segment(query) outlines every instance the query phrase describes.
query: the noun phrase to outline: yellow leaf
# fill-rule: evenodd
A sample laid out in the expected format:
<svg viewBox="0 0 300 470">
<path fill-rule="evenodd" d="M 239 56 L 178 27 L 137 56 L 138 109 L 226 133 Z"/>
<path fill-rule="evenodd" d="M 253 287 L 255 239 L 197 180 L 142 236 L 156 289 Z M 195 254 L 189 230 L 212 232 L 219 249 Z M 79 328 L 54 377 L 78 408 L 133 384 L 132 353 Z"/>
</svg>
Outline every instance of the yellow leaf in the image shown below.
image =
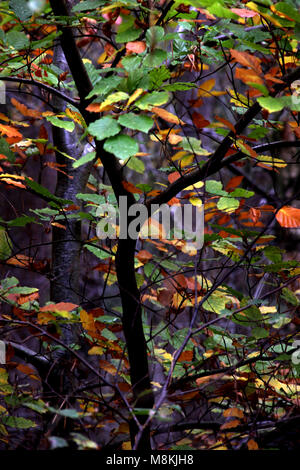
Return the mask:
<svg viewBox="0 0 300 470">
<path fill-rule="evenodd" d="M 189 199 L 190 203 L 195 206 L 200 207 L 202 207 L 202 200 L 199 198 L 193 197 Z"/>
<path fill-rule="evenodd" d="M 276 313 L 277 311 L 277 307 L 275 306 L 263 306 L 259 307 L 261 313 L 263 314 Z"/>
<path fill-rule="evenodd" d="M 151 111 L 162 119 L 173 124 L 181 125 L 185 125 L 184 121 L 183 121 L 173 114 L 169 112 L 162 108 L 158 107 L 152 107 Z"/>
<path fill-rule="evenodd" d="M 125 441 L 127 442 L 123 442 L 122 445 L 122 450 L 132 450 L 131 443 L 130 441 Z"/>
<path fill-rule="evenodd" d="M 154 351 L 156 356 L 161 359 L 165 362 L 165 361 L 170 362 L 172 362 L 173 358 L 173 356 L 169 353 L 163 349 L 157 348 L 155 348 Z"/>
<path fill-rule="evenodd" d="M 125 109 L 129 107 L 130 105 L 131 104 L 145 91 L 141 88 L 139 88 L 134 91 L 134 92 L 129 98 L 126 104 Z"/>
<path fill-rule="evenodd" d="M 200 85 L 200 86 L 197 93 L 198 97 L 204 97 L 211 96 L 211 93 L 209 93 L 213 88 L 215 85 L 215 79 L 210 79 Z"/>
<path fill-rule="evenodd" d="M 98 346 L 96 346 L 92 347 L 88 352 L 88 355 L 102 355 L 104 353 L 104 349 L 102 347 Z"/>
</svg>

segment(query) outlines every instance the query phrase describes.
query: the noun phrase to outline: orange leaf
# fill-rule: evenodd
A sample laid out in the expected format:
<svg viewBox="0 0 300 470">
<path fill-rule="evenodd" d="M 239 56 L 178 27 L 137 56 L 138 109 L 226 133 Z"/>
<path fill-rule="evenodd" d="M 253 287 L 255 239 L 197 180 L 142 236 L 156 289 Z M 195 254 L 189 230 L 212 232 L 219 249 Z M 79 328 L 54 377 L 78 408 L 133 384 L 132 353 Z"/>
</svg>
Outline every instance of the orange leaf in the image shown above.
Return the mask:
<svg viewBox="0 0 300 470">
<path fill-rule="evenodd" d="M 142 194 L 142 190 L 141 190 L 135 186 L 131 183 L 126 181 L 123 181 L 122 184 L 123 186 L 128 192 L 133 193 Z"/>
<path fill-rule="evenodd" d="M 99 363 L 100 369 L 102 369 L 109 373 L 113 375 L 115 375 L 117 374 L 117 370 L 115 366 L 104 360 L 100 360 Z"/>
<path fill-rule="evenodd" d="M 247 444 L 248 450 L 257 450 L 259 449 L 258 445 L 256 441 L 252 439 L 250 439 Z"/>
<path fill-rule="evenodd" d="M 72 303 L 66 302 L 58 302 L 60 303 L 46 305 L 40 308 L 40 311 L 47 312 L 56 312 L 65 311 L 69 312 L 77 308 L 79 306 L 77 305 Z"/>
<path fill-rule="evenodd" d="M 255 71 L 262 74 L 262 70 L 260 65 L 261 61 L 258 57 L 252 55 L 246 52 L 241 52 L 236 50 L 230 49 L 231 55 L 234 60 L 244 66 L 251 68 Z"/>
<path fill-rule="evenodd" d="M 184 121 L 183 121 L 173 114 L 169 112 L 162 108 L 156 107 L 152 107 L 151 111 L 157 115 L 162 119 L 173 124 L 184 125 L 185 125 Z"/>
<path fill-rule="evenodd" d="M 217 116 L 215 118 L 222 123 L 228 128 L 235 134 L 236 132 L 235 128 L 233 124 L 227 120 L 221 117 Z"/>
<path fill-rule="evenodd" d="M 239 79 L 244 83 L 246 84 L 251 83 L 255 83 L 262 84 L 263 82 L 262 78 L 256 73 L 256 71 L 243 68 L 236 68 L 235 74 L 235 78 Z"/>
<path fill-rule="evenodd" d="M 13 137 L 22 138 L 22 134 L 16 129 L 14 127 L 8 126 L 1 124 L 0 125 L 0 130 L 1 134 L 4 134 L 8 136 L 9 137 Z"/>
<path fill-rule="evenodd" d="M 223 412 L 224 417 L 230 417 L 243 418 L 244 416 L 244 415 L 243 411 L 235 407 L 227 409 Z"/>
<path fill-rule="evenodd" d="M 277 220 L 282 227 L 291 228 L 295 228 L 300 227 L 300 209 L 289 206 L 284 206 L 277 212 L 276 217 Z"/>
<path fill-rule="evenodd" d="M 174 172 L 168 175 L 168 181 L 171 183 L 175 182 L 175 181 L 181 177 L 180 173 L 178 172 Z"/>
<path fill-rule="evenodd" d="M 220 427 L 221 430 L 225 429 L 229 429 L 237 427 L 240 423 L 240 422 L 237 418 L 236 420 L 232 420 L 225 423 Z"/>
<path fill-rule="evenodd" d="M 193 360 L 193 351 L 185 351 L 183 352 L 182 352 L 178 359 L 178 362 L 189 362 Z"/>
<path fill-rule="evenodd" d="M 18 111 L 23 115 L 27 117 L 35 118 L 39 119 L 41 118 L 41 114 L 39 111 L 27 108 L 26 106 L 18 101 L 14 98 L 11 98 L 11 102 L 13 106 L 15 106 Z"/>
<path fill-rule="evenodd" d="M 250 211 L 250 216 L 254 223 L 255 224 L 256 224 L 261 216 L 261 211 L 259 209 L 251 208 Z"/>
<path fill-rule="evenodd" d="M 239 186 L 242 181 L 244 177 L 242 174 L 241 176 L 237 176 L 230 179 L 230 180 L 227 184 L 225 188 L 226 191 L 233 189 Z"/>
<path fill-rule="evenodd" d="M 210 93 L 209 93 L 215 85 L 215 79 L 212 79 L 208 80 L 202 84 L 200 86 L 197 93 L 198 97 L 209 96 L 210 96 Z"/>
<path fill-rule="evenodd" d="M 144 52 L 146 48 L 146 46 L 145 42 L 141 41 L 136 41 L 132 42 L 128 42 L 126 45 L 126 50 L 138 54 Z"/>
</svg>

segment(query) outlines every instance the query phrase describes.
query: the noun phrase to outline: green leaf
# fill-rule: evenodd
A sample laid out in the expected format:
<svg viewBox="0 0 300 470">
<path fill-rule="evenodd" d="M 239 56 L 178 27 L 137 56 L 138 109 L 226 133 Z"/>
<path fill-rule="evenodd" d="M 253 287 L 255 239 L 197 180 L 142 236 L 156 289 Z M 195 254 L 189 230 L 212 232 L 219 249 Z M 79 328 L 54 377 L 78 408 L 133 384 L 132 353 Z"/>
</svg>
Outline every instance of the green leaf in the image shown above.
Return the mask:
<svg viewBox="0 0 300 470">
<path fill-rule="evenodd" d="M 288 288 L 283 288 L 282 291 L 281 297 L 288 303 L 294 306 L 298 306 L 300 303 L 296 295 Z"/>
<path fill-rule="evenodd" d="M 150 109 L 154 106 L 159 106 L 166 103 L 169 99 L 169 95 L 168 93 L 164 91 L 160 92 L 154 92 L 150 93 L 143 96 L 143 97 L 136 101 L 135 105 L 140 109 L 144 110 L 148 110 Z"/>
<path fill-rule="evenodd" d="M 158 26 L 152 26 L 147 30 L 145 38 L 148 46 L 152 46 L 155 45 L 163 40 L 164 36 L 164 30 L 162 27 Z"/>
<path fill-rule="evenodd" d="M 149 132 L 153 125 L 153 121 L 150 117 L 143 115 L 138 115 L 134 113 L 128 113 L 119 117 L 118 122 L 123 126 L 130 129 L 136 130 L 147 133 Z"/>
<path fill-rule="evenodd" d="M 29 40 L 25 33 L 20 31 L 19 31 L 12 30 L 7 33 L 5 37 L 8 44 L 8 45 L 12 46 L 15 50 L 21 50 L 29 47 Z"/>
<path fill-rule="evenodd" d="M 161 67 L 153 69 L 149 74 L 150 85 L 151 89 L 155 89 L 160 87 L 163 83 L 165 81 L 171 76 L 171 72 L 169 71 L 165 65 L 161 66 Z"/>
<path fill-rule="evenodd" d="M 274 5 L 276 9 L 276 11 L 278 11 L 284 14 L 290 18 L 298 23 L 300 23 L 300 15 L 296 8 L 295 8 L 290 4 L 286 2 L 279 2 Z"/>
<path fill-rule="evenodd" d="M 6 416 L 2 416 L 1 419 L 2 423 L 13 428 L 22 429 L 27 429 L 32 428 L 37 426 L 36 423 L 31 420 L 22 417 Z"/>
<path fill-rule="evenodd" d="M 116 120 L 115 121 L 112 117 L 106 116 L 90 124 L 88 128 L 88 132 L 99 140 L 99 141 L 115 135 L 119 133 L 121 129 L 119 125 Z"/>
<path fill-rule="evenodd" d="M 254 327 L 252 330 L 252 336 L 256 339 L 267 338 L 269 336 L 269 332 L 265 329 L 260 327 Z"/>
<path fill-rule="evenodd" d="M 29 287 L 21 286 L 16 286 L 18 287 L 14 287 L 9 290 L 9 293 L 16 294 L 29 295 L 35 292 L 38 292 L 38 288 Z"/>
<path fill-rule="evenodd" d="M 123 43 L 131 41 L 136 41 L 134 40 L 138 39 L 142 32 L 142 30 L 140 29 L 132 28 L 123 32 L 117 33 L 115 39 L 117 43 Z"/>
<path fill-rule="evenodd" d="M 60 128 L 64 129 L 69 132 L 73 132 L 75 128 L 75 125 L 74 121 L 61 120 L 55 116 L 46 116 L 46 119 L 53 125 Z"/>
<path fill-rule="evenodd" d="M 106 201 L 105 197 L 101 195 L 92 193 L 88 194 L 78 193 L 77 195 L 76 193 L 76 198 L 82 200 L 86 202 L 91 202 L 101 205 L 99 204 L 104 204 Z"/>
<path fill-rule="evenodd" d="M 10 239 L 5 229 L 1 228 L 0 229 L 0 260 L 5 260 L 9 258 L 12 252 L 12 244 Z"/>
<path fill-rule="evenodd" d="M 25 0 L 10 0 L 9 5 L 9 7 L 22 22 L 26 22 L 27 21 L 31 18 L 33 13 L 31 9 L 28 6 L 28 2 Z"/>
<path fill-rule="evenodd" d="M 139 148 L 138 143 L 132 138 L 126 135 L 120 135 L 108 138 L 104 144 L 104 150 L 115 155 L 116 157 L 121 159 L 125 159 L 134 155 L 138 152 Z"/>
<path fill-rule="evenodd" d="M 205 188 L 207 192 L 212 194 L 221 196 L 225 196 L 228 194 L 225 190 L 224 192 L 222 184 L 220 181 L 212 180 L 207 180 L 205 183 Z"/>
<path fill-rule="evenodd" d="M 89 162 L 93 161 L 96 157 L 96 152 L 89 152 L 91 153 L 87 153 L 72 164 L 73 168 L 77 168 Z"/>
<path fill-rule="evenodd" d="M 173 92 L 180 91 L 184 91 L 188 90 L 192 88 L 196 88 L 198 87 L 196 84 L 192 83 L 181 82 L 177 82 L 177 83 L 166 85 L 163 86 L 163 89 L 167 91 Z"/>
<path fill-rule="evenodd" d="M 86 98 L 89 99 L 93 97 L 95 95 L 105 95 L 112 91 L 116 89 L 123 79 L 122 77 L 116 75 L 111 77 L 103 78 L 97 84 L 93 89 L 87 96 Z"/>
<path fill-rule="evenodd" d="M 181 145 L 183 149 L 189 152 L 194 153 L 197 155 L 202 155 L 206 156 L 211 154 L 209 152 L 201 147 L 201 141 L 193 137 L 186 138 L 186 137 L 182 139 Z"/>
<path fill-rule="evenodd" d="M 268 110 L 270 112 L 276 112 L 280 111 L 284 108 L 284 104 L 282 103 L 280 99 L 271 97 L 270 96 L 268 97 L 259 97 L 257 100 L 261 107 Z"/>
<path fill-rule="evenodd" d="M 4 138 L 0 138 L 0 154 L 5 155 L 7 158 L 9 162 L 14 163 L 15 159 L 15 155 L 11 150 L 9 145 L 5 139 Z"/>
<path fill-rule="evenodd" d="M 255 193 L 252 191 L 247 190 L 242 188 L 236 188 L 235 190 L 230 193 L 230 197 L 237 197 L 248 198 L 254 196 Z"/>
<path fill-rule="evenodd" d="M 110 258 L 112 255 L 109 253 L 108 253 L 99 247 L 95 247 L 90 245 L 85 245 L 83 246 L 87 249 L 97 257 L 97 258 L 102 259 Z"/>
<path fill-rule="evenodd" d="M 40 195 L 49 200 L 61 205 L 66 204 L 73 204 L 73 201 L 65 199 L 60 198 L 52 194 L 48 189 L 36 182 L 26 177 L 25 176 L 25 181 L 27 186 L 32 189 L 35 193 Z"/>
<path fill-rule="evenodd" d="M 222 211 L 229 212 L 231 212 L 235 210 L 239 207 L 240 203 L 241 202 L 237 199 L 236 199 L 229 197 L 221 197 L 218 202 L 217 204 L 217 208 Z"/>
<path fill-rule="evenodd" d="M 143 174 L 145 170 L 145 166 L 143 162 L 143 161 L 138 158 L 134 157 L 130 157 L 128 161 L 126 162 L 126 166 L 131 169 L 139 173 Z"/>
<path fill-rule="evenodd" d="M 143 63 L 145 67 L 150 67 L 154 68 L 155 67 L 159 67 L 163 61 L 165 61 L 167 58 L 167 52 L 161 49 L 155 49 L 155 50 L 147 55 Z"/>
<path fill-rule="evenodd" d="M 72 12 L 77 12 L 88 11 L 88 10 L 92 11 L 94 10 L 100 6 L 104 5 L 106 3 L 105 0 L 88 0 L 81 2 L 74 6 L 73 5 Z"/>
<path fill-rule="evenodd" d="M 22 216 L 7 222 L 7 225 L 10 227 L 24 227 L 29 223 L 35 222 L 35 218 L 33 217 L 26 216 Z"/>
</svg>

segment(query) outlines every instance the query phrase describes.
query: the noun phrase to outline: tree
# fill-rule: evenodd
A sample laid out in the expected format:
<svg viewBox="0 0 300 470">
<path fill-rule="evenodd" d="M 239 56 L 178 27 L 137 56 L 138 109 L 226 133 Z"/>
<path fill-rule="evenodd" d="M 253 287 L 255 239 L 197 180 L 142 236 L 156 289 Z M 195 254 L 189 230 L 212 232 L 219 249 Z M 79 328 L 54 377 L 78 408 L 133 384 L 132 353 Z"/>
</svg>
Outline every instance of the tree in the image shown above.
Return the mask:
<svg viewBox="0 0 300 470">
<path fill-rule="evenodd" d="M 295 229 L 295 246 L 299 243 L 297 229 L 300 225 L 299 191 L 293 180 L 299 181 L 299 87 L 300 73 L 298 47 L 300 16 L 296 2 L 264 2 L 199 1 L 111 1 L 99 0 L 32 2 L 1 1 L 1 82 L 6 83 L 7 101 L 0 116 L 1 148 L 0 183 L 16 207 L 16 217 L 3 213 L 0 248 L 3 271 L 0 294 L 5 308 L 0 320 L 12 369 L 39 383 L 39 397 L 16 387 L 14 407 L 33 409 L 34 419 L 8 412 L 7 394 L 14 390 L 6 368 L 1 369 L 3 408 L 2 432 L 5 437 L 11 428 L 37 427 L 37 447 L 66 445 L 73 440 L 80 448 L 116 446 L 141 450 L 155 448 L 263 448 L 288 446 L 283 435 L 299 423 L 297 324 L 299 271 L 297 253 L 285 252 L 286 244 L 282 234 Z M 176 209 L 191 206 L 205 221 L 203 247 L 189 241 L 184 228 L 181 237 L 168 237 L 163 221 L 156 220 L 152 208 L 164 206 L 176 215 Z M 33 272 L 49 280 L 48 292 L 36 287 L 23 287 L 19 272 L 34 284 Z M 126 223 L 108 218 L 110 208 L 121 210 L 121 200 L 126 206 Z M 130 228 L 137 225 L 136 202 L 145 215 L 134 236 L 129 236 Z M 171 432 L 181 432 L 175 446 L 159 437 Z M 88 430 L 98 426 L 106 431 L 93 442 Z M 41 421 L 47 422 L 48 445 L 41 440 Z M 56 190 L 43 169 L 56 173 Z M 141 235 L 148 224 L 156 236 Z M 52 246 L 51 263 L 47 262 L 46 246 Z M 24 211 L 18 199 L 28 197 Z"/>
</svg>

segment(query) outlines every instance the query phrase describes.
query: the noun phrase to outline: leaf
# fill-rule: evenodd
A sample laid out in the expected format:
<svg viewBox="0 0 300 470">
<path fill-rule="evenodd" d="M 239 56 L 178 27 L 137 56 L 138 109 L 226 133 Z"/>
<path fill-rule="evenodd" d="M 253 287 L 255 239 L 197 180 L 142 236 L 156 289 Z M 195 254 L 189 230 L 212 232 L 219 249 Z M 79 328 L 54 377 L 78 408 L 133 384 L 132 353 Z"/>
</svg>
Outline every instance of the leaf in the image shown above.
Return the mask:
<svg viewBox="0 0 300 470">
<path fill-rule="evenodd" d="M 250 18 L 256 16 L 256 12 L 254 12 L 248 9 L 232 8 L 231 7 L 231 11 L 242 18 Z"/>
<path fill-rule="evenodd" d="M 149 110 L 154 106 L 159 106 L 165 104 L 169 99 L 169 95 L 167 92 L 163 91 L 161 92 L 155 92 L 149 93 L 145 95 L 137 101 L 136 101 L 135 105 L 140 109 L 145 110 Z"/>
<path fill-rule="evenodd" d="M 77 4 L 72 7 L 72 12 L 79 12 L 91 10 L 92 11 L 99 7 L 100 6 L 104 5 L 106 3 L 105 0 L 86 0 Z"/>
<path fill-rule="evenodd" d="M 125 159 L 134 155 L 138 153 L 139 147 L 137 142 L 132 138 L 126 135 L 121 134 L 115 137 L 111 137 L 106 140 L 103 147 L 108 152 L 114 154 L 118 158 Z"/>
<path fill-rule="evenodd" d="M 249 439 L 248 443 L 247 444 L 248 450 L 259 450 L 259 447 L 257 443 L 254 439 Z"/>
<path fill-rule="evenodd" d="M 62 120 L 55 116 L 46 116 L 46 118 L 51 124 L 55 126 L 63 129 L 67 131 L 68 132 L 73 132 L 75 128 L 75 124 L 74 121 L 72 121 Z"/>
<path fill-rule="evenodd" d="M 276 217 L 276 218 L 278 222 L 282 227 L 289 228 L 295 228 L 300 227 L 300 209 L 289 206 L 284 206 L 277 212 Z"/>
<path fill-rule="evenodd" d="M 244 177 L 243 175 L 239 176 L 236 176 L 230 179 L 225 188 L 226 190 L 227 191 L 228 191 L 235 188 L 240 185 Z"/>
<path fill-rule="evenodd" d="M 1 155 L 5 155 L 7 157 L 8 161 L 13 163 L 15 160 L 15 155 L 11 150 L 9 145 L 5 139 L 4 138 L 0 138 L 0 153 Z"/>
<path fill-rule="evenodd" d="M 210 93 L 209 93 L 213 88 L 215 85 L 215 79 L 210 79 L 200 85 L 198 89 L 197 96 L 199 97 L 203 97 L 210 96 Z"/>
<path fill-rule="evenodd" d="M 115 135 L 119 133 L 121 129 L 119 125 L 116 120 L 111 117 L 107 116 L 95 121 L 88 126 L 88 132 L 95 137 L 100 141 L 107 138 Z"/>
<path fill-rule="evenodd" d="M 150 129 L 151 129 L 153 125 L 153 121 L 150 117 L 140 114 L 140 115 L 133 113 L 128 113 L 119 117 L 118 122 L 123 126 L 127 128 L 140 131 L 146 133 L 148 133 Z"/>
<path fill-rule="evenodd" d="M 40 308 L 40 311 L 45 312 L 57 312 L 57 313 L 65 311 L 68 312 L 70 312 L 75 309 L 79 307 L 77 306 L 79 305 L 68 302 L 60 302 L 56 304 L 49 304 L 44 306 Z"/>
<path fill-rule="evenodd" d="M 5 37 L 8 44 L 11 46 L 16 50 L 20 50 L 28 48 L 30 43 L 28 38 L 24 32 L 12 30 L 7 33 Z"/>
<path fill-rule="evenodd" d="M 263 84 L 263 79 L 255 72 L 257 71 L 237 67 L 235 71 L 235 78 L 239 79 L 244 82 L 243 83 L 247 84 L 252 83 L 259 84 Z"/>
<path fill-rule="evenodd" d="M 96 156 L 96 152 L 89 152 L 91 153 L 87 153 L 72 164 L 73 168 L 77 168 L 83 165 L 84 164 L 88 163 L 94 160 L 95 160 Z"/>
<path fill-rule="evenodd" d="M 23 136 L 22 135 L 18 130 L 11 126 L 7 126 L 2 124 L 0 124 L 0 133 L 3 134 L 7 135 L 9 137 L 22 139 Z"/>
<path fill-rule="evenodd" d="M 122 82 L 123 78 L 119 76 L 115 75 L 114 76 L 105 78 L 102 78 L 99 83 L 96 84 L 96 85 L 91 92 L 87 95 L 86 99 L 90 99 L 91 98 L 95 95 L 105 95 L 117 88 L 120 83 Z"/>
<path fill-rule="evenodd" d="M 104 360 L 100 360 L 99 363 L 100 370 L 102 369 L 111 374 L 111 375 L 115 375 L 117 374 L 117 370 L 115 366 Z"/>
<path fill-rule="evenodd" d="M 227 212 L 232 212 L 234 211 L 239 207 L 240 203 L 238 199 L 235 199 L 231 197 L 221 197 L 218 202 L 217 204 L 217 208 L 222 211 Z"/>
<path fill-rule="evenodd" d="M 120 91 L 109 95 L 100 105 L 98 109 L 98 112 L 102 112 L 108 106 L 115 103 L 126 100 L 129 96 L 127 93 L 123 92 Z M 89 108 L 88 106 L 87 110 Z"/>
<path fill-rule="evenodd" d="M 128 161 L 126 162 L 126 166 L 131 169 L 139 173 L 143 174 L 145 170 L 145 166 L 143 162 L 143 161 L 138 158 L 134 157 L 130 157 Z"/>
<path fill-rule="evenodd" d="M 52 194 L 48 189 L 36 182 L 26 177 L 25 176 L 25 181 L 27 186 L 32 189 L 35 193 L 40 195 L 49 200 L 61 205 L 66 204 L 73 204 L 73 201 L 64 199 L 62 199 Z"/>
<path fill-rule="evenodd" d="M 4 229 L 0 227 L 0 260 L 5 260 L 9 258 L 12 252 L 12 243 L 5 229 Z"/>
<path fill-rule="evenodd" d="M 11 103 L 17 108 L 20 113 L 27 117 L 36 118 L 41 118 L 41 114 L 40 111 L 36 110 L 30 109 L 23 104 L 18 101 L 14 98 L 11 98 Z"/>
<path fill-rule="evenodd" d="M 25 22 L 29 20 L 32 16 L 33 12 L 32 11 L 28 6 L 28 2 L 25 0 L 10 0 L 9 5 L 9 7 L 21 21 L 21 22 Z"/>
<path fill-rule="evenodd" d="M 259 97 L 257 100 L 261 107 L 268 110 L 270 113 L 275 112 L 281 111 L 284 107 L 285 105 L 283 101 L 278 98 L 274 98 L 269 96 L 267 97 Z"/>
<path fill-rule="evenodd" d="M 32 428 L 37 426 L 36 423 L 31 420 L 20 417 L 11 416 L 5 417 L 7 416 L 2 416 L 1 419 L 2 423 L 6 425 L 7 426 L 18 429 L 27 429 Z"/>
<path fill-rule="evenodd" d="M 182 145 L 183 149 L 189 152 L 193 153 L 197 155 L 201 155 L 206 156 L 211 154 L 207 150 L 202 148 L 202 144 L 201 141 L 193 137 L 186 138 L 186 137 L 182 139 Z"/>
<path fill-rule="evenodd" d="M 151 112 L 155 114 L 161 118 L 162 119 L 173 124 L 181 125 L 185 125 L 184 121 L 183 121 L 173 114 L 169 112 L 164 109 L 157 107 L 152 107 Z"/>
<path fill-rule="evenodd" d="M 102 259 L 110 258 L 111 256 L 111 254 L 104 250 L 99 247 L 95 247 L 90 245 L 85 245 L 83 246 L 87 249 L 97 257 L 97 258 Z"/>
<path fill-rule="evenodd" d="M 146 48 L 146 46 L 145 42 L 141 41 L 137 41 L 133 42 L 128 42 L 126 45 L 126 50 L 138 54 L 144 52 Z"/>
<path fill-rule="evenodd" d="M 241 52 L 236 50 L 230 49 L 231 55 L 234 60 L 244 66 L 247 67 L 251 68 L 256 72 L 260 74 L 262 73 L 261 64 L 260 66 L 261 60 L 259 58 L 246 52 Z"/>
<path fill-rule="evenodd" d="M 155 50 L 147 55 L 143 63 L 145 67 L 152 67 L 150 68 L 158 67 L 162 64 L 161 63 L 167 59 L 167 53 L 165 50 L 159 49 L 155 49 Z"/>
</svg>

